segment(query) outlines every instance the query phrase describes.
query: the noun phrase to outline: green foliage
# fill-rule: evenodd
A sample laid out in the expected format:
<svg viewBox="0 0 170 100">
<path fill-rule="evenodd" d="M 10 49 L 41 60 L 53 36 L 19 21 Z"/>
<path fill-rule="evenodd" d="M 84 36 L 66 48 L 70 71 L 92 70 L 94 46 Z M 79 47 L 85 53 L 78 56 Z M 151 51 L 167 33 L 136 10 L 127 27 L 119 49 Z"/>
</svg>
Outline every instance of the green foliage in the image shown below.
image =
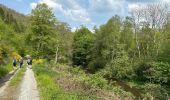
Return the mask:
<svg viewBox="0 0 170 100">
<path fill-rule="evenodd" d="M 33 71 L 34 69 L 36 79 L 38 84 L 38 88 L 40 89 L 40 96 L 42 100 L 51 100 L 55 99 L 64 100 L 81 100 L 79 99 L 84 100 L 91 100 L 91 98 L 85 95 L 81 95 L 80 93 L 73 93 L 65 92 L 56 81 L 55 81 L 58 76 L 59 78 L 59 74 L 57 72 L 53 71 L 49 68 L 45 67 L 47 66 L 41 65 L 37 65 L 33 66 Z"/>
<path fill-rule="evenodd" d="M 1 52 L 0 57 L 1 55 L 0 64 L 8 63 L 6 62 L 10 60 L 9 59 L 13 57 L 12 54 L 12 52 L 19 52 L 23 57 L 25 52 L 25 47 L 26 47 L 24 43 L 25 43 L 24 37 L 25 39 L 25 34 L 20 32 L 24 32 L 25 31 L 24 27 L 26 28 L 27 27 L 22 24 L 25 22 L 22 23 L 19 22 L 23 19 L 25 20 L 23 21 L 26 21 L 27 17 L 14 11 L 5 7 L 5 6 L 0 5 L 0 12 L 2 12 L 2 15 L 0 15 L 0 46 L 1 50 L 0 50 Z M 17 25 L 19 26 L 23 26 L 21 29 L 21 31 L 19 28 L 15 28 L 14 26 L 18 27 L 17 26 L 16 24 L 19 24 Z M 14 20 L 18 22 L 16 23 L 14 21 Z M 11 16 L 8 16 L 9 15 Z"/>
<path fill-rule="evenodd" d="M 150 98 L 150 99 L 153 98 L 155 100 L 168 100 L 169 96 L 166 90 L 167 89 L 163 89 L 165 88 L 163 87 L 159 84 L 153 84 L 147 83 L 141 87 L 141 89 L 145 94 L 144 93 L 145 97 L 144 95 L 145 99 Z"/>
<path fill-rule="evenodd" d="M 9 84 L 9 85 L 14 87 L 18 86 L 18 84 L 22 81 L 24 74 L 26 70 L 26 67 L 25 66 L 20 69 L 19 70 L 16 74 L 11 80 Z"/>
<path fill-rule="evenodd" d="M 102 89 L 103 88 L 109 88 L 107 87 L 108 85 L 108 81 L 102 77 L 98 76 L 100 75 L 95 74 L 94 75 L 90 75 L 88 80 L 87 78 L 85 81 L 85 82 L 91 86 L 93 87 L 97 87 Z"/>
<path fill-rule="evenodd" d="M 135 70 L 138 77 L 136 78 L 144 81 L 148 80 L 150 81 L 151 78 L 152 80 L 153 73 L 154 73 L 152 64 L 149 62 L 143 62 L 138 65 L 137 66 Z"/>
<path fill-rule="evenodd" d="M 160 52 L 157 58 L 159 62 L 160 61 L 166 62 L 170 63 L 170 55 L 169 57 L 170 53 L 170 49 L 169 51 L 170 45 L 169 47 L 170 40 L 169 39 L 165 39 L 165 40 L 161 46 Z"/>
<path fill-rule="evenodd" d="M 35 76 L 37 81 L 38 87 L 40 91 L 40 96 L 42 100 L 45 100 L 57 98 L 59 96 L 56 96 L 57 93 L 62 91 L 58 85 L 54 83 L 56 82 L 54 81 L 53 77 L 55 76 L 55 73 L 44 66 L 42 65 L 36 65 L 34 66 L 33 67 L 33 71 L 35 72 Z"/>
<path fill-rule="evenodd" d="M 122 79 L 131 79 L 133 75 L 133 71 L 132 66 L 129 62 L 129 59 L 126 52 L 122 51 L 120 51 L 119 53 L 118 51 L 117 57 L 111 61 L 111 62 L 107 64 L 106 69 L 107 72 L 106 75 L 107 76 L 111 78 Z"/>
<path fill-rule="evenodd" d="M 154 78 L 153 80 L 158 83 L 162 84 L 166 84 L 169 83 L 170 85 L 170 65 L 167 63 L 159 62 L 157 62 L 153 64 L 155 66 L 154 71 L 155 69 Z"/>
<path fill-rule="evenodd" d="M 56 35 L 54 31 L 55 19 L 55 18 L 51 8 L 50 8 L 45 4 L 38 4 L 35 9 L 32 10 L 31 19 L 30 17 L 31 23 L 31 33 L 28 35 L 27 40 L 33 48 L 35 53 L 34 55 L 36 55 L 38 57 L 44 57 L 48 55 L 49 55 L 55 51 L 51 51 L 52 46 L 53 42 L 54 42 L 57 43 L 54 41 L 53 40 L 54 37 L 55 39 Z"/>
<path fill-rule="evenodd" d="M 158 62 L 146 62 L 148 63 L 143 62 L 143 64 L 142 62 L 136 70 L 136 74 L 139 76 L 136 78 L 143 80 L 141 81 L 146 81 L 155 83 L 164 84 L 168 84 L 170 81 L 170 73 L 169 75 L 170 71 L 170 65 L 168 63 Z"/>
<path fill-rule="evenodd" d="M 12 68 L 11 64 L 6 64 L 8 65 L 1 65 L 0 68 L 0 79 L 10 72 L 10 70 L 11 72 L 13 68 Z"/>
<path fill-rule="evenodd" d="M 73 68 L 72 68 L 68 71 L 70 72 L 74 75 L 74 79 L 73 80 L 80 82 L 85 86 L 83 87 L 94 88 L 100 88 L 101 89 L 108 88 L 107 85 L 108 87 L 107 83 L 108 85 L 108 81 L 105 79 L 99 74 L 92 74 L 86 75 L 86 74 L 81 68 L 77 67 Z"/>
<path fill-rule="evenodd" d="M 120 38 L 120 42 L 125 45 L 125 51 L 126 49 L 130 56 L 133 56 L 135 47 L 135 42 L 133 28 L 133 19 L 130 17 L 126 17 L 126 18 L 123 22 L 123 26 L 122 24 L 123 28 L 121 32 Z"/>
<path fill-rule="evenodd" d="M 93 51 L 92 56 L 92 60 L 90 64 L 90 68 L 94 70 L 92 71 L 95 71 L 100 68 L 104 68 L 107 63 L 111 61 L 112 58 L 114 58 L 116 50 L 117 50 L 117 44 L 119 44 L 120 36 L 120 24 L 121 26 L 120 17 L 118 16 L 113 16 L 107 23 L 99 27 L 101 28 L 97 29 L 96 30 L 94 44 L 92 51 Z"/>
<path fill-rule="evenodd" d="M 0 18 L 1 19 L 7 24 L 13 28 L 16 32 L 24 32 L 26 29 L 28 25 L 28 21 L 25 15 L 19 13 L 15 11 L 0 4 L 0 15 L 1 13 Z"/>
<path fill-rule="evenodd" d="M 78 67 L 76 67 L 71 69 L 68 71 L 72 73 L 71 74 L 75 75 L 74 76 L 73 80 L 82 84 L 84 86 L 81 86 L 89 89 L 102 89 L 103 91 L 105 90 L 109 90 L 114 91 L 115 94 L 120 95 L 121 95 L 121 96 L 123 100 L 125 96 L 126 97 L 133 95 L 131 94 L 127 92 L 126 92 L 119 87 L 115 86 L 112 86 L 114 85 L 108 83 L 108 79 L 107 81 L 105 78 L 104 79 L 102 74 L 104 73 L 99 73 L 101 72 L 94 74 L 88 74 L 84 73 L 84 71 Z"/>
<path fill-rule="evenodd" d="M 78 65 L 78 66 L 80 65 L 84 67 L 88 67 L 87 66 L 91 60 L 91 55 L 93 43 L 93 35 L 87 28 L 83 27 L 80 28 L 80 29 L 75 32 L 73 47 L 73 58 L 72 56 L 73 63 L 74 65 Z"/>
<path fill-rule="evenodd" d="M 116 15 L 109 19 L 108 22 L 102 25 L 98 28 L 94 28 L 95 32 L 94 33 L 90 32 L 88 28 L 82 26 L 81 28 L 72 33 L 69 24 L 57 21 L 51 9 L 45 4 L 38 4 L 34 10 L 33 8 L 31 15 L 27 16 L 21 14 L 0 4 L 0 63 L 2 67 L 0 67 L 0 77 L 1 77 L 8 73 L 12 68 L 8 65 L 6 68 L 4 64 L 6 64 L 12 56 L 12 52 L 18 52 L 21 56 L 25 56 L 25 54 L 29 54 L 36 58 L 45 58 L 49 60 L 55 58 L 55 62 L 70 63 L 76 66 L 81 66 L 74 68 L 70 67 L 69 70 L 73 76 L 74 81 L 78 81 L 86 87 L 91 88 L 110 89 L 120 94 L 125 92 L 119 87 L 112 87 L 107 81 L 107 79 L 113 79 L 131 82 L 132 79 L 137 85 L 137 87 L 144 91 L 146 97 L 150 96 L 162 100 L 166 98 L 170 90 L 166 89 L 170 84 L 170 52 L 169 47 L 170 39 L 169 41 L 170 33 L 170 20 L 166 19 L 165 23 L 158 28 L 154 22 L 145 20 L 147 22 L 136 22 L 137 18 L 127 17 L 123 19 Z M 68 94 L 61 89 L 54 79 L 60 75 L 43 65 L 37 65 L 33 68 L 39 85 L 43 99 L 52 99 L 56 98 L 61 100 L 63 99 L 71 99 L 75 100 L 79 99 L 78 93 Z M 22 73 L 19 72 L 18 79 L 15 79 L 17 82 L 21 80 Z M 146 18 L 151 18 L 151 16 L 146 14 Z M 87 74 L 88 72 L 92 72 L 91 74 Z M 83 67 L 85 71 L 80 68 Z"/>
<path fill-rule="evenodd" d="M 74 34 L 71 32 L 71 30 L 70 26 L 66 23 L 60 22 L 59 21 L 55 27 L 55 32 L 56 30 L 58 34 L 57 35 L 58 39 L 57 37 L 58 41 L 58 48 L 59 46 L 58 50 L 59 48 L 58 52 L 59 50 L 58 55 L 60 64 L 61 63 L 65 63 L 63 62 L 67 63 L 71 63 L 72 51 L 73 47 L 72 49 L 73 41 Z M 54 38 L 55 40 L 53 41 L 56 41 L 56 39 Z"/>
</svg>

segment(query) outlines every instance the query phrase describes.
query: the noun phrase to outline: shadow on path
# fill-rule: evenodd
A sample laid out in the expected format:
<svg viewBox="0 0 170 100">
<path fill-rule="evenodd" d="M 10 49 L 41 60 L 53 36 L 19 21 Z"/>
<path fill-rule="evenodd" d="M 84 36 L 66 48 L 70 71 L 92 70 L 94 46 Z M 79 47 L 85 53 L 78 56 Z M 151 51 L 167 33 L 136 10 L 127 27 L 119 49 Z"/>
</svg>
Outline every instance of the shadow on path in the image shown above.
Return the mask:
<svg viewBox="0 0 170 100">
<path fill-rule="evenodd" d="M 10 80 L 11 77 L 15 74 L 18 69 L 18 68 L 10 72 L 6 75 L 4 76 L 6 77 L 1 78 L 0 81 L 0 88 L 5 85 L 6 82 Z"/>
</svg>

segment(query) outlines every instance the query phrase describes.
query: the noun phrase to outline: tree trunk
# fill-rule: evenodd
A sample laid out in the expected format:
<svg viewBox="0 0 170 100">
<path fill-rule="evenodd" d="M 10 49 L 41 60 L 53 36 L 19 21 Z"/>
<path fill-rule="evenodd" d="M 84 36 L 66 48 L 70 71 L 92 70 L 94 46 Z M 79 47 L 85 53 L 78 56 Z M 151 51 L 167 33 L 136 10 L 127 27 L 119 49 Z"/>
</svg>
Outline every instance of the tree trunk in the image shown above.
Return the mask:
<svg viewBox="0 0 170 100">
<path fill-rule="evenodd" d="M 138 52 L 138 57 L 140 58 L 141 53 L 140 52 L 140 48 L 138 38 L 136 28 L 135 31 L 135 37 L 136 45 Z"/>
<path fill-rule="evenodd" d="M 58 60 L 58 45 L 57 47 L 55 59 L 55 64 L 57 64 Z"/>
</svg>

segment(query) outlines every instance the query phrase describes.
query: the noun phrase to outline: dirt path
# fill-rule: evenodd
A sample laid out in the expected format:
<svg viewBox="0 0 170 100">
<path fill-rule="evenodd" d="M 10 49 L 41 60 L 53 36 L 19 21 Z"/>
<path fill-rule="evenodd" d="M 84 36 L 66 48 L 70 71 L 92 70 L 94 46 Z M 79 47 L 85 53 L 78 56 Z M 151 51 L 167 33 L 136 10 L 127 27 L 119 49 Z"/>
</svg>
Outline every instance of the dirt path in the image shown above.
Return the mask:
<svg viewBox="0 0 170 100">
<path fill-rule="evenodd" d="M 16 70 L 18 69 L 14 70 L 8 73 L 5 77 L 0 80 L 0 97 L 3 95 L 4 91 L 8 85 L 10 81 L 14 76 L 18 70 Z"/>
<path fill-rule="evenodd" d="M 39 93 L 37 89 L 37 86 L 33 71 L 32 70 L 32 69 L 27 68 L 26 72 L 25 73 L 24 77 L 21 84 L 20 92 L 18 100 L 39 100 Z"/>
</svg>

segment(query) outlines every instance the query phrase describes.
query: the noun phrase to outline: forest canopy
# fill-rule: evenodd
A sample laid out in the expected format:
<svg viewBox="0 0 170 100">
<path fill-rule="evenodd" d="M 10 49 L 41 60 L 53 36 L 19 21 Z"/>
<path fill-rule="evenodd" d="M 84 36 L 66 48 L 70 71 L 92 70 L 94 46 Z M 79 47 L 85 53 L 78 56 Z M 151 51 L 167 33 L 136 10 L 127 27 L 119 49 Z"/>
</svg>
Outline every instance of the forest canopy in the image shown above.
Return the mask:
<svg viewBox="0 0 170 100">
<path fill-rule="evenodd" d="M 59 63 L 63 63 L 67 64 L 71 66 L 82 68 L 85 72 L 93 74 L 97 74 L 104 78 L 108 80 L 118 80 L 127 83 L 131 83 L 137 88 L 142 91 L 143 94 L 146 98 L 151 96 L 157 98 L 154 100 L 168 100 L 170 93 L 170 44 L 169 46 L 170 40 L 169 38 L 170 34 L 170 12 L 167 5 L 159 4 L 152 4 L 148 5 L 142 9 L 136 9 L 130 13 L 130 16 L 123 18 L 117 15 L 115 15 L 109 19 L 106 23 L 98 27 L 93 28 L 94 32 L 91 32 L 86 26 L 82 26 L 78 28 L 75 32 L 71 32 L 70 26 L 66 23 L 60 21 L 55 17 L 53 11 L 48 5 L 44 4 L 38 4 L 32 11 L 30 15 L 25 15 L 21 14 L 2 5 L 0 5 L 0 65 L 4 65 L 8 63 L 14 56 L 20 56 L 24 57 L 28 54 L 32 56 L 35 59 L 45 59 L 50 62 Z"/>
</svg>

